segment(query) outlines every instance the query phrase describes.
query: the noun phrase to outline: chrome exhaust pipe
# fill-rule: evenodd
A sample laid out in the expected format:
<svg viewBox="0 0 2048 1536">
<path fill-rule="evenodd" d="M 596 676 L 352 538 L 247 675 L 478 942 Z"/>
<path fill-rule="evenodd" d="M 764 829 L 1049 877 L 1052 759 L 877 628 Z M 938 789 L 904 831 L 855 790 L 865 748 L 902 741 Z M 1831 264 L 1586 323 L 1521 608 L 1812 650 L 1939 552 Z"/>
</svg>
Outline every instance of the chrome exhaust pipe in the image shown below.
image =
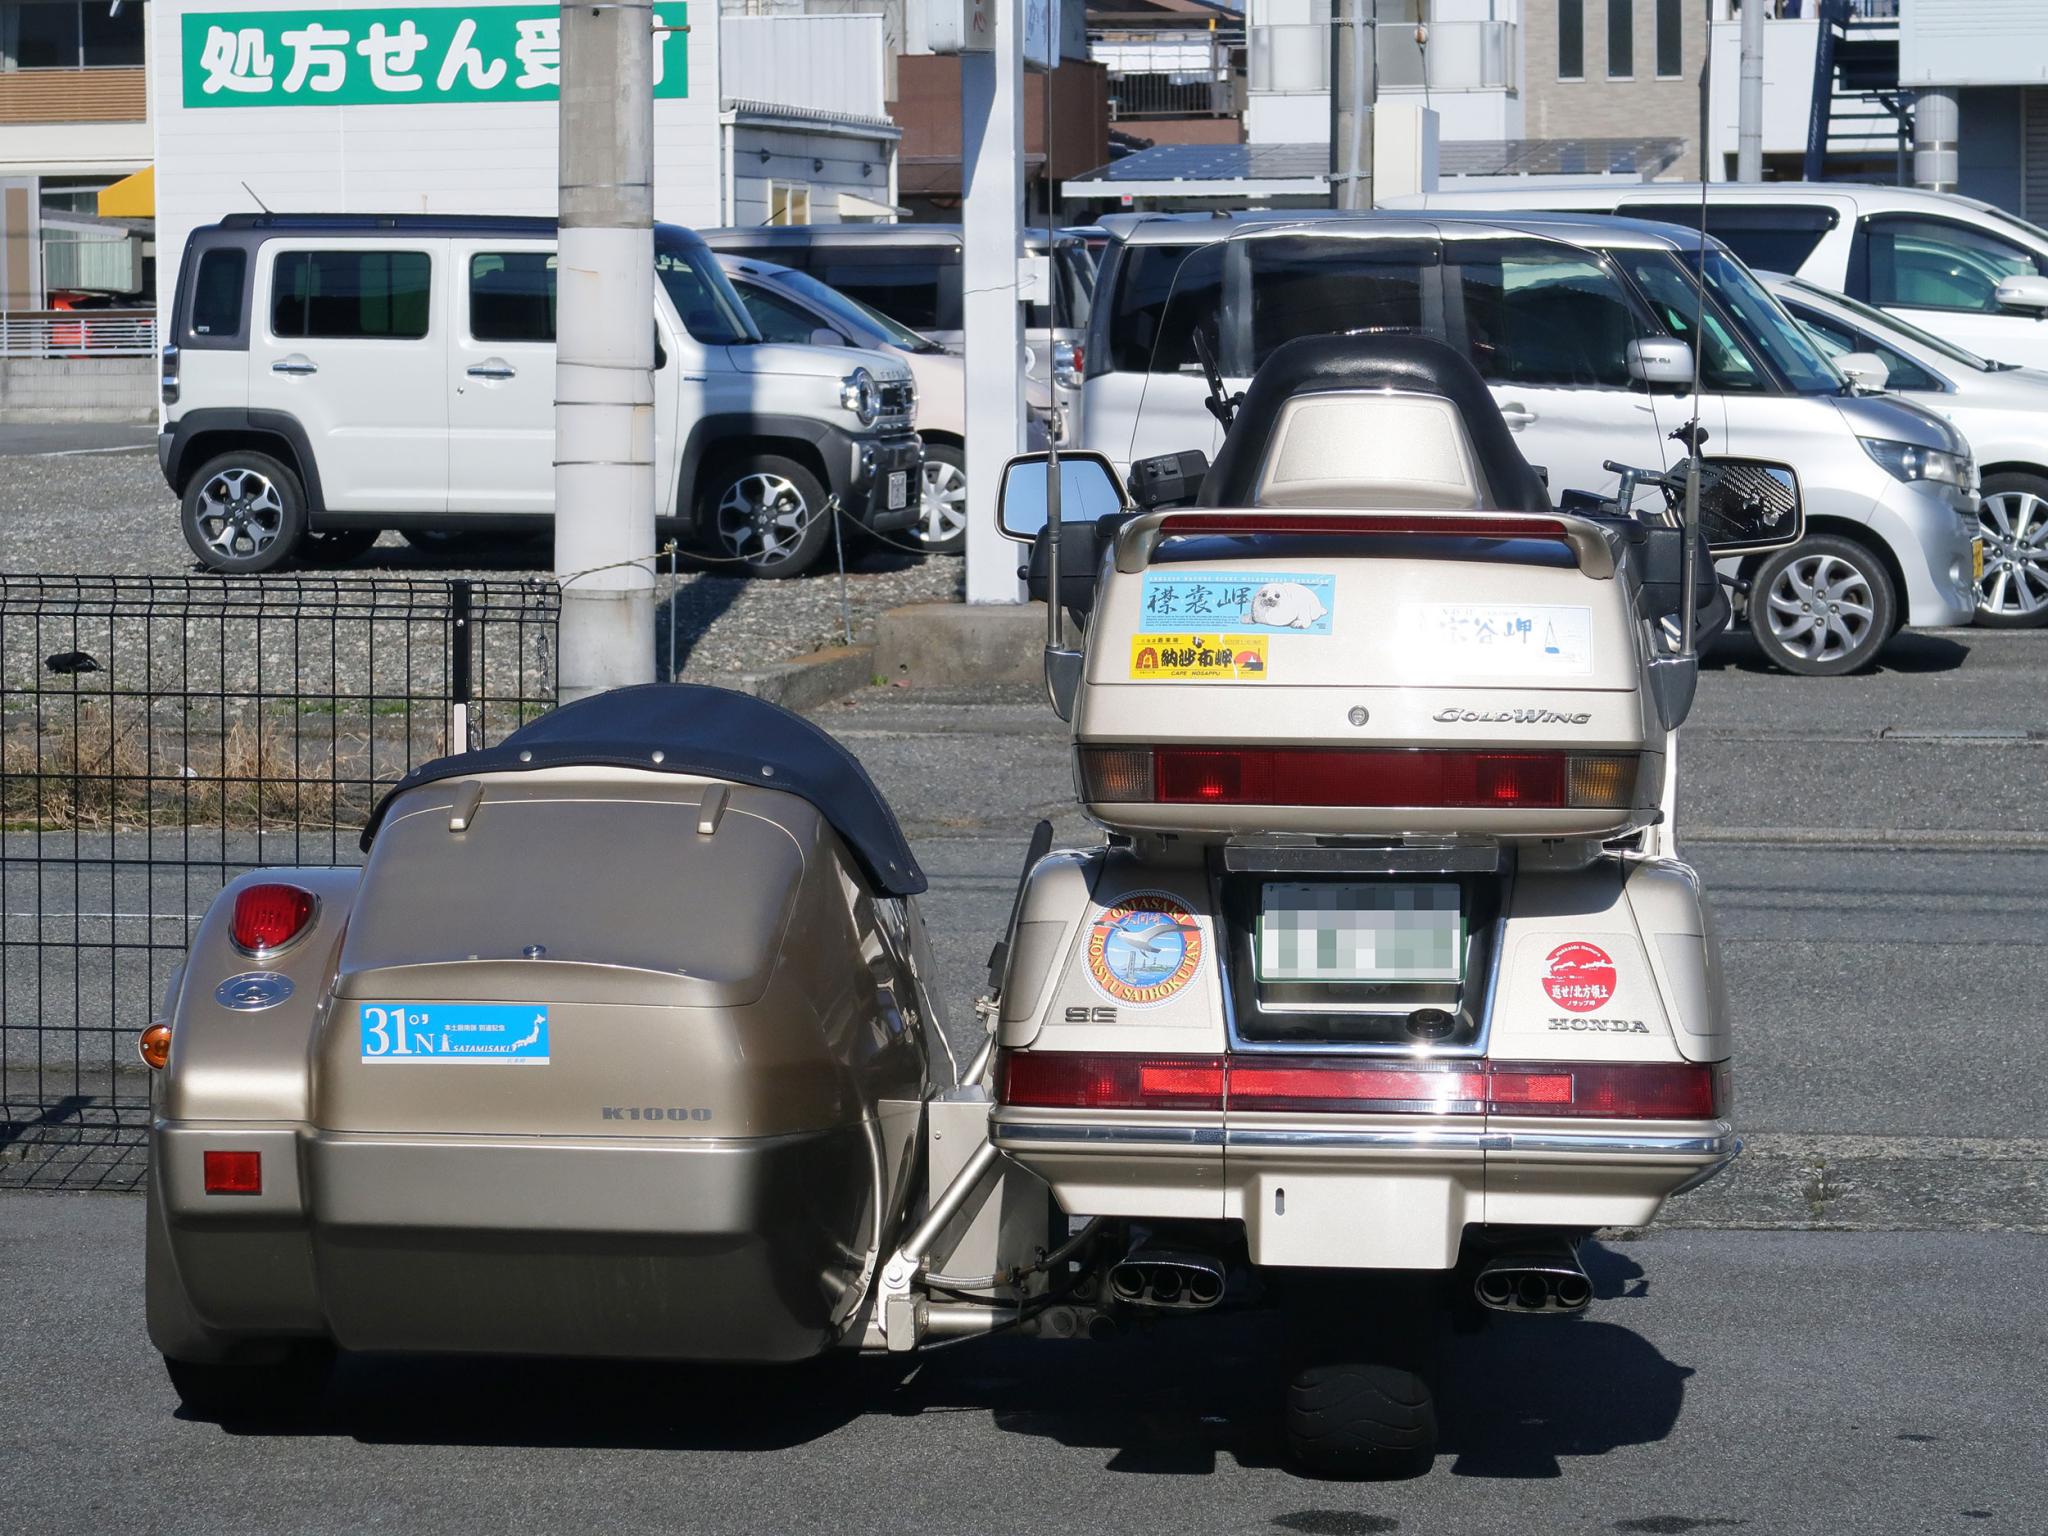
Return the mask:
<svg viewBox="0 0 2048 1536">
<path fill-rule="evenodd" d="M 1497 1254 L 1483 1264 L 1474 1279 L 1474 1294 L 1480 1303 L 1493 1310 L 1521 1314 L 1573 1314 L 1585 1310 L 1592 1298 L 1592 1284 L 1571 1246 L 1561 1245 L 1549 1250 Z"/>
<path fill-rule="evenodd" d="M 1108 1278 L 1111 1294 L 1124 1304 L 1168 1310 L 1203 1310 L 1221 1302 L 1227 1285 L 1223 1263 L 1207 1254 L 1166 1250 L 1140 1246 L 1112 1267 Z"/>
</svg>

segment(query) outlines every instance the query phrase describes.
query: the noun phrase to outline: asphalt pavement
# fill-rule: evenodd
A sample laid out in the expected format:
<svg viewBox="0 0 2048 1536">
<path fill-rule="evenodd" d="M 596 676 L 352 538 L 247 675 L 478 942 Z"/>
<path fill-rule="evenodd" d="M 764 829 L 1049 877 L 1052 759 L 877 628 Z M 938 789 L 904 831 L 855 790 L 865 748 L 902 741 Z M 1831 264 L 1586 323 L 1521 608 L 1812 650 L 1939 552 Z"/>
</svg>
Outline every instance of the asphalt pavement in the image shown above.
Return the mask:
<svg viewBox="0 0 2048 1536">
<path fill-rule="evenodd" d="M 2041 957 L 2048 934 L 2048 635 L 1965 631 L 1901 638 L 1869 676 L 1817 681 L 1772 674 L 1743 642 L 1714 653 L 1684 742 L 1680 844 L 1702 871 L 1721 930 L 1736 1031 L 1737 1118 L 1749 1148 L 1729 1174 L 1675 1201 L 1648 1234 L 1613 1234 L 1592 1256 L 1601 1298 L 1581 1322 L 1511 1319 L 1455 1346 L 1443 1394 L 1444 1452 L 1427 1478 L 1381 1488 L 1305 1482 L 1281 1465 L 1270 1410 L 1272 1341 L 1257 1321 L 1205 1319 L 1102 1346 L 989 1340 L 937 1353 L 911 1376 L 707 1372 L 630 1366 L 351 1358 L 311 1419 L 294 1425 L 220 1425 L 181 1417 L 140 1330 L 140 1203 L 128 1197 L 0 1194 L 0 1370 L 11 1408 L 0 1434 L 0 1508 L 21 1531 L 552 1530 L 586 1526 L 695 1531 L 972 1531 L 1030 1522 L 1074 1531 L 1538 1533 L 2048 1531 L 2048 1465 L 2038 1449 L 2048 1332 L 2038 1300 L 2048 1246 L 2048 1034 L 2041 1029 Z M 896 807 L 933 882 L 926 904 L 956 1039 L 969 1043 L 972 1000 L 1036 816 L 1080 837 L 1063 730 L 1030 689 L 954 695 L 876 688 L 817 716 L 863 758 Z"/>
</svg>

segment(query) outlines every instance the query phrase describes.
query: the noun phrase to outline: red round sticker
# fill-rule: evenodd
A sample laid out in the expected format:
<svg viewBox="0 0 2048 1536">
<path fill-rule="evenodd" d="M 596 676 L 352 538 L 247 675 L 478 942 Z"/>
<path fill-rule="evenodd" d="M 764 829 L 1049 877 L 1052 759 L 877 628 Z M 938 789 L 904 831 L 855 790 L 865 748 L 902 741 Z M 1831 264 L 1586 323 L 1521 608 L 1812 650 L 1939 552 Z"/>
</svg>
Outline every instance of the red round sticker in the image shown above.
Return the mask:
<svg viewBox="0 0 2048 1536">
<path fill-rule="evenodd" d="M 1542 985 L 1554 1004 L 1570 1012 L 1581 1013 L 1596 1011 L 1612 999 L 1616 981 L 1616 969 L 1610 956 L 1598 946 L 1581 940 L 1559 945 L 1548 956 Z"/>
</svg>

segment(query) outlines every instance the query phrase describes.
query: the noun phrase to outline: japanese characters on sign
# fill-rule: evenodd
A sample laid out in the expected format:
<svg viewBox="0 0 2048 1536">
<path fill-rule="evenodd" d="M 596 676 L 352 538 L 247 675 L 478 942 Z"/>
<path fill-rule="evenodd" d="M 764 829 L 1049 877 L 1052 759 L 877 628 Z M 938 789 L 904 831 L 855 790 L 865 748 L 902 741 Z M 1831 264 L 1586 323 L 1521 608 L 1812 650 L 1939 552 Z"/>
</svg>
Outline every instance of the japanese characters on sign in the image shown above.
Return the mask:
<svg viewBox="0 0 2048 1536">
<path fill-rule="evenodd" d="M 396 6 L 365 9 L 189 12 L 182 17 L 183 102 L 186 107 L 225 107 L 534 101 L 556 101 L 560 82 L 560 7 L 553 4 L 494 4 L 485 2 L 457 7 Z M 687 96 L 687 4 L 656 5 L 652 82 L 657 99 Z"/>
<path fill-rule="evenodd" d="M 1268 674 L 1267 637 L 1261 634 L 1164 634 L 1142 633 L 1131 636 L 1130 678 L 1136 681 L 1263 681 Z"/>
<path fill-rule="evenodd" d="M 1591 609 L 1579 606 L 1522 604 L 1415 604 L 1402 607 L 1403 628 L 1408 643 L 1424 647 L 1447 676 L 1587 676 L 1593 671 Z"/>
<path fill-rule="evenodd" d="M 1330 635 L 1336 601 L 1334 576 L 1251 572 L 1147 572 L 1142 585 L 1140 627 L 1147 631 L 1176 631 L 1208 625 L 1324 636 Z"/>
</svg>

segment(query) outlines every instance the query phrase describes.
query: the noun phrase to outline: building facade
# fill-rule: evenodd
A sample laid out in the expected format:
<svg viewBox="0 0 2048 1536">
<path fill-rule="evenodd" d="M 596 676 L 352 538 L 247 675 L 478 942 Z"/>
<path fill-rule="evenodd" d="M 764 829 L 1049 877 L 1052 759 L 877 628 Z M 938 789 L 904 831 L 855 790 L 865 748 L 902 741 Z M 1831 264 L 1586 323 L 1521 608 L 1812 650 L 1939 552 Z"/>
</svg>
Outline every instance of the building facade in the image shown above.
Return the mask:
<svg viewBox="0 0 2048 1536">
<path fill-rule="evenodd" d="M 1708 48 L 1708 10 L 1701 0 L 1528 0 L 1522 19 L 1525 133 L 1536 139 L 1682 138 L 1685 149 L 1665 174 L 1678 179 L 1696 179 L 1702 168 L 1703 74 Z"/>
<path fill-rule="evenodd" d="M 2038 0 L 1899 0 L 1899 85 L 1907 91 L 1954 91 L 1959 111 L 1957 191 L 1998 205 L 2034 222 L 2048 221 L 2048 5 Z"/>
</svg>

